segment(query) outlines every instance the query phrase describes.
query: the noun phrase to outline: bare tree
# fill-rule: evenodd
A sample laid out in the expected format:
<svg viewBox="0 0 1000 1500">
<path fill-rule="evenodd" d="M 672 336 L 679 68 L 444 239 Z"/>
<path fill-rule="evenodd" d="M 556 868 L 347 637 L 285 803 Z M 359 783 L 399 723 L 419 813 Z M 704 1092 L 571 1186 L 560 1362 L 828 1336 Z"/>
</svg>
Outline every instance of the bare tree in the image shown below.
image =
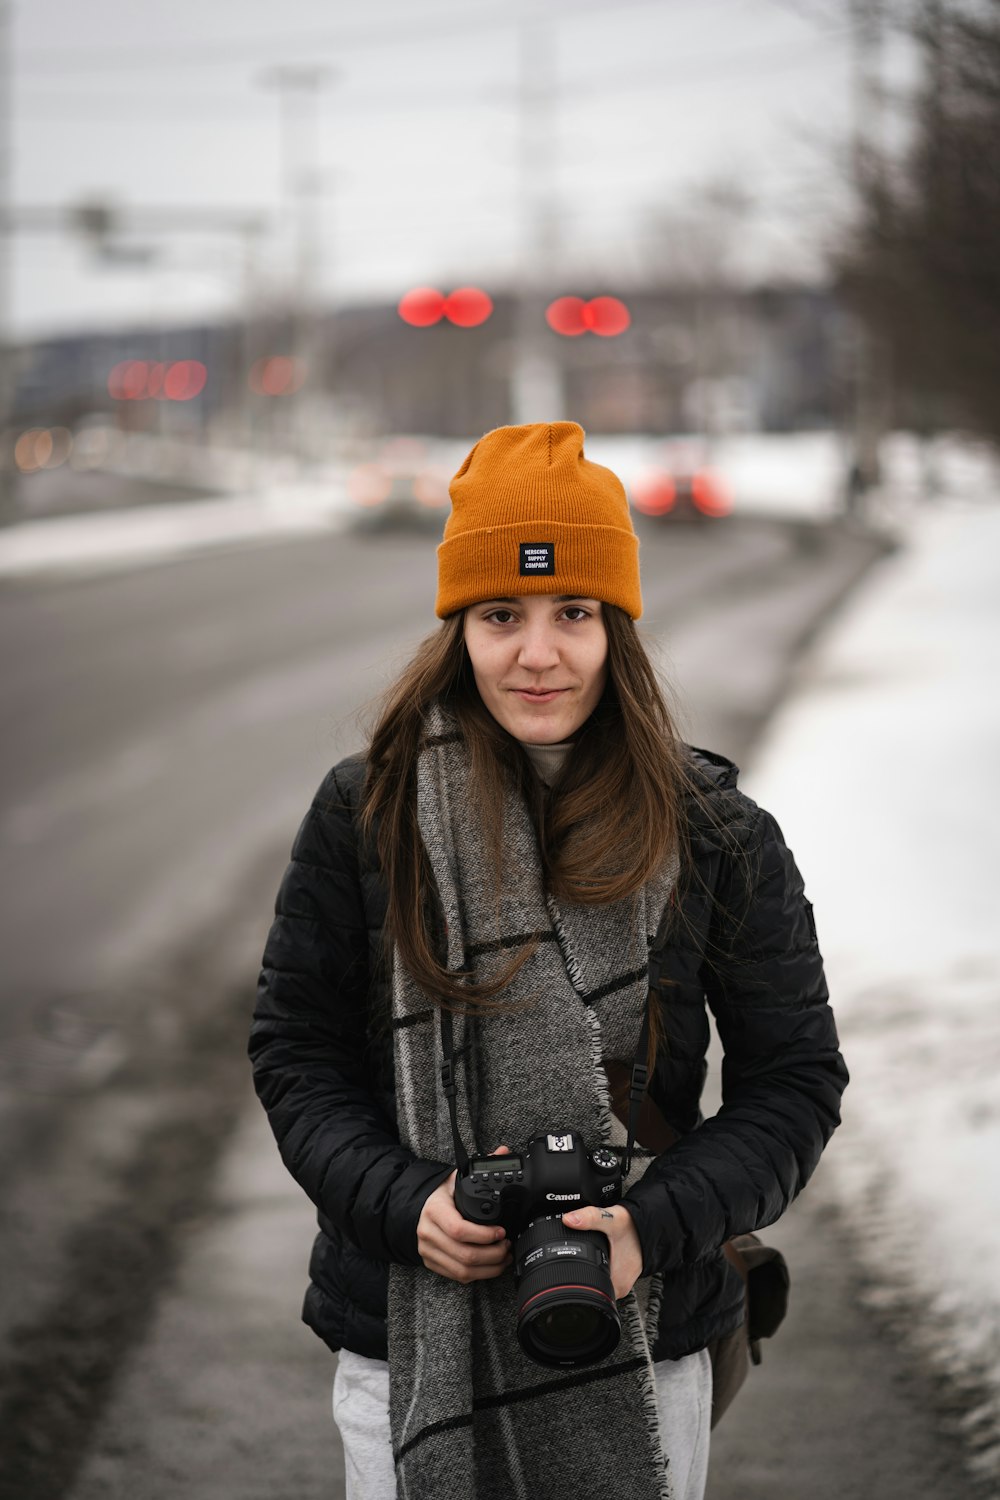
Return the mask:
<svg viewBox="0 0 1000 1500">
<path fill-rule="evenodd" d="M 911 144 L 900 162 L 861 176 L 859 220 L 837 261 L 844 294 L 891 352 L 901 417 L 925 429 L 953 422 L 1000 441 L 1000 3 L 996 0 L 961 5 L 954 0 L 925 0 L 910 24 L 925 56 L 922 84 L 914 103 Z"/>
</svg>

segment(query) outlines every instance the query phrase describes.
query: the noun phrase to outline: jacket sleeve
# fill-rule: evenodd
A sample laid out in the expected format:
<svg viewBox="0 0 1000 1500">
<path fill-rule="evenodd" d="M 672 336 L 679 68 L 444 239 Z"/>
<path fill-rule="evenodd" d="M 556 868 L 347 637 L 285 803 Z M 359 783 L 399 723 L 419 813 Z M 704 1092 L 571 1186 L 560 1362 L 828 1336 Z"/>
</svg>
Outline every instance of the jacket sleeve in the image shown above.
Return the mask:
<svg viewBox="0 0 1000 1500">
<path fill-rule="evenodd" d="M 353 813 L 335 770 L 327 775 L 298 831 L 276 901 L 275 917 L 266 943 L 249 1046 L 255 1087 L 268 1116 L 285 1165 L 322 1213 L 360 1249 L 379 1260 L 419 1265 L 415 1227 L 427 1196 L 452 1170 L 447 1164 L 420 1159 L 400 1144 L 396 1127 L 373 1088 L 369 1067 L 369 947 Z"/>
<path fill-rule="evenodd" d="M 840 1119 L 839 1103 L 849 1078 L 838 1045 L 810 904 L 805 898 L 802 879 L 773 816 L 758 808 L 741 847 L 722 855 L 701 976 L 724 1050 L 721 1110 L 656 1159 L 624 1199 L 635 1220 L 642 1245 L 645 1274 L 668 1271 L 712 1254 L 732 1236 L 766 1226 L 779 1218 L 809 1178 Z"/>
</svg>

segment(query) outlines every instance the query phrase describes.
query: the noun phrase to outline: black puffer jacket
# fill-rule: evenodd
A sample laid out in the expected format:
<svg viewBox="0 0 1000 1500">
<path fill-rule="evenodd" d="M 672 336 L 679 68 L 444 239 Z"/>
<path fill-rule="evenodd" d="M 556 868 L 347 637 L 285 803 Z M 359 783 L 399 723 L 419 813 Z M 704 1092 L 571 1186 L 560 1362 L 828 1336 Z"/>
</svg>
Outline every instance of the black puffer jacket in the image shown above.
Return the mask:
<svg viewBox="0 0 1000 1500">
<path fill-rule="evenodd" d="M 692 863 L 675 892 L 662 940 L 651 954 L 651 976 L 668 1036 L 649 1087 L 653 1100 L 684 1138 L 653 1162 L 625 1199 L 637 1225 L 647 1273 L 662 1273 L 665 1285 L 653 1358 L 679 1358 L 740 1324 L 743 1286 L 720 1250 L 727 1238 L 774 1222 L 807 1181 L 839 1119 L 839 1100 L 847 1080 L 828 999 L 812 914 L 796 867 L 774 819 L 736 789 L 737 768 L 719 756 L 692 749 L 692 770 L 703 796 L 689 799 Z M 389 1014 L 380 954 L 386 895 L 373 852 L 358 836 L 355 821 L 364 772 L 363 758 L 342 761 L 325 779 L 297 834 L 266 947 L 250 1044 L 255 1082 L 287 1167 L 317 1206 L 320 1230 L 313 1252 L 303 1318 L 333 1348 L 385 1359 L 388 1264 L 419 1264 L 416 1229 L 424 1201 L 451 1170 L 449 1163 L 420 1160 L 399 1143 L 395 1122 L 391 1036 L 374 1018 Z M 704 1122 L 699 1111 L 709 1034 L 706 1000 L 724 1045 L 723 1108 Z"/>
</svg>

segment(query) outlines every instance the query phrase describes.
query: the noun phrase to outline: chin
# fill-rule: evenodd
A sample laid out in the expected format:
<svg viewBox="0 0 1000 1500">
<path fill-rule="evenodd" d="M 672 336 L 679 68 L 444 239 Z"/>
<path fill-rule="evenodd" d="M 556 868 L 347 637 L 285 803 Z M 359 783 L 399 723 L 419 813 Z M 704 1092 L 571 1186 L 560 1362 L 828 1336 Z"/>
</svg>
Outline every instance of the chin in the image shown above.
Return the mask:
<svg viewBox="0 0 1000 1500">
<path fill-rule="evenodd" d="M 555 744 L 570 738 L 575 733 L 576 724 L 567 720 L 558 721 L 526 718 L 520 719 L 507 726 L 510 733 L 519 741 L 537 744 Z"/>
</svg>

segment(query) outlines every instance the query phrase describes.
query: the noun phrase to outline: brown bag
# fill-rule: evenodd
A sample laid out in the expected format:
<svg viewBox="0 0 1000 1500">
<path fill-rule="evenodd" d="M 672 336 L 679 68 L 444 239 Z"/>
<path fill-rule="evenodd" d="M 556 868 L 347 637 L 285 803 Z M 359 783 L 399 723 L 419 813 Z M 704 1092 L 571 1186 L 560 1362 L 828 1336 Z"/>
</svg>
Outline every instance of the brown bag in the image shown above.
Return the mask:
<svg viewBox="0 0 1000 1500">
<path fill-rule="evenodd" d="M 747 1233 L 735 1237 L 723 1245 L 723 1252 L 744 1280 L 746 1313 L 743 1323 L 732 1333 L 711 1341 L 707 1346 L 712 1365 L 713 1381 L 712 1425 L 713 1429 L 745 1381 L 750 1363 L 761 1364 L 760 1338 L 772 1336 L 787 1312 L 789 1272 L 781 1252 L 763 1244 L 755 1234 Z M 643 1097 L 635 1133 L 638 1144 L 660 1155 L 681 1138 L 647 1093 Z M 614 1113 L 627 1130 L 630 1077 L 630 1067 L 621 1061 L 604 1061 Z"/>
</svg>

